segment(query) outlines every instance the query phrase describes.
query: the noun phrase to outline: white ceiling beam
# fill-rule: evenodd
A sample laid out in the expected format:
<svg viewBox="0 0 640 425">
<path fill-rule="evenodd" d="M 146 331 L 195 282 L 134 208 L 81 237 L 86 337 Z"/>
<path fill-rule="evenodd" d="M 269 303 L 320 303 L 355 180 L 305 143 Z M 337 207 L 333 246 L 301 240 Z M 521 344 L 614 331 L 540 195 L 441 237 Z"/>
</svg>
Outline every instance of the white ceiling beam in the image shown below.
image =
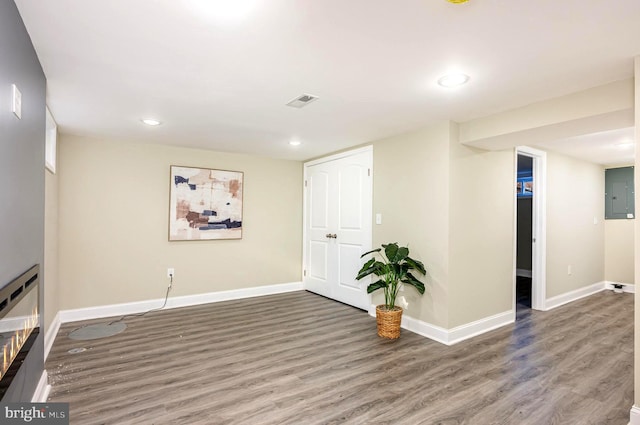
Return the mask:
<svg viewBox="0 0 640 425">
<path fill-rule="evenodd" d="M 543 142 L 633 126 L 634 122 L 634 79 L 625 79 L 553 99 L 539 102 L 501 113 L 465 122 L 460 124 L 460 142 L 466 145 L 489 150 L 501 150 L 525 144 L 530 145 Z"/>
</svg>

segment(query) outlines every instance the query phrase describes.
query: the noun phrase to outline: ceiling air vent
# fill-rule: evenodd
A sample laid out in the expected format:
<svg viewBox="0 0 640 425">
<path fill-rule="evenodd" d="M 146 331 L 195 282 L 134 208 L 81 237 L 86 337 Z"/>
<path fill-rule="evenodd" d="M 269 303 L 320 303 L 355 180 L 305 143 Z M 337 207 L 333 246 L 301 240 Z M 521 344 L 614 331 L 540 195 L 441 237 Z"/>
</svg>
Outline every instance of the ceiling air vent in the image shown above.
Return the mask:
<svg viewBox="0 0 640 425">
<path fill-rule="evenodd" d="M 304 94 L 292 100 L 286 104 L 288 106 L 297 108 L 301 108 L 313 102 L 318 99 L 318 97 L 313 95 L 308 94 Z"/>
</svg>

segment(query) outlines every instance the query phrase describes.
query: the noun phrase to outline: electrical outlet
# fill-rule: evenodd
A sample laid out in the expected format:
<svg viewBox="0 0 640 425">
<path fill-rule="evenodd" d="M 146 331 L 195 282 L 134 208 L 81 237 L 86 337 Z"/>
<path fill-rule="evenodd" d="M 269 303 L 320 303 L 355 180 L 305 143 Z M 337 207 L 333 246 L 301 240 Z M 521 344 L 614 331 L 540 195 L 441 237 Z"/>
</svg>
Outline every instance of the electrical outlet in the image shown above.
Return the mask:
<svg viewBox="0 0 640 425">
<path fill-rule="evenodd" d="M 175 277 L 175 272 L 174 268 L 168 268 L 167 271 L 167 278 L 171 278 Z"/>
</svg>

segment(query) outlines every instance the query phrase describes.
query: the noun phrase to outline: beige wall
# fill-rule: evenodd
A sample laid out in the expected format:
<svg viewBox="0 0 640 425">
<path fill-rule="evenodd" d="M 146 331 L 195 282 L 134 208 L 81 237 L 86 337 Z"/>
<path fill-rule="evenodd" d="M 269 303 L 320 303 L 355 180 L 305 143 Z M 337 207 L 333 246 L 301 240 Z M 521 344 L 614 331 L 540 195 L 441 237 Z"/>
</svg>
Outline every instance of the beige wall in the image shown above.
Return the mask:
<svg viewBox="0 0 640 425">
<path fill-rule="evenodd" d="M 407 315 L 444 328 L 449 328 L 510 310 L 512 306 L 513 240 L 513 197 L 514 155 L 512 151 L 488 152 L 461 146 L 457 140 L 457 124 L 443 122 L 423 130 L 374 142 L 374 213 L 383 213 L 383 225 L 374 225 L 374 247 L 386 242 L 396 242 L 409 245 L 413 257 L 424 262 L 428 272 L 426 279 L 427 292 L 421 297 L 411 288 L 400 294 L 409 300 Z M 376 294 L 375 303 L 381 300 L 380 294 Z"/>
<path fill-rule="evenodd" d="M 59 310 L 160 298 L 165 294 L 167 266 L 177 269 L 173 296 L 299 281 L 301 269 L 302 189 L 302 164 L 298 162 L 164 146 L 109 142 L 66 136 L 60 139 L 59 175 L 47 178 L 47 190 L 59 190 Z M 426 129 L 374 142 L 374 212 L 383 214 L 383 225 L 374 225 L 373 245 L 394 241 L 409 245 L 412 256 L 425 262 L 427 293 L 421 297 L 410 287 L 403 294 L 409 303 L 407 315 L 448 329 L 512 309 L 513 304 L 514 154 L 512 150 L 489 152 L 458 144 L 456 123 L 443 122 Z M 601 167 L 549 152 L 548 157 L 548 221 L 547 298 L 604 280 L 604 231 L 603 206 L 604 174 Z M 171 163 L 245 171 L 244 239 L 239 241 L 167 242 L 168 174 Z M 567 265 L 572 265 L 572 275 L 567 275 Z"/>
<path fill-rule="evenodd" d="M 633 284 L 634 280 L 634 242 L 635 220 L 605 220 L 605 280 L 618 283 L 624 283 Z"/>
<path fill-rule="evenodd" d="M 301 281 L 302 185 L 302 163 L 243 155 L 164 146 L 100 141 L 63 135 L 60 141 L 59 162 L 59 209 L 60 309 L 69 309 L 163 298 L 168 281 L 166 275 L 167 266 L 176 268 L 172 296 L 186 295 Z M 244 171 L 244 226 L 242 240 L 228 240 L 185 242 L 168 242 L 169 167 L 173 164 Z"/>
<path fill-rule="evenodd" d="M 620 219 L 616 220 L 605 220 L 605 280 L 612 282 L 634 284 L 634 254 L 635 248 L 634 241 L 635 219 Z M 628 164 L 620 165 L 605 166 L 606 169 L 634 166 L 633 162 Z"/>
<path fill-rule="evenodd" d="M 454 126 L 451 145 L 450 220 L 449 224 L 450 234 L 450 298 L 449 327 L 454 327 L 513 309 L 514 237 L 514 151 L 510 149 L 505 151 L 488 151 L 467 147 L 458 143 Z"/>
<path fill-rule="evenodd" d="M 409 303 L 407 314 L 415 318 L 443 327 L 448 326 L 448 312 L 447 293 L 449 265 L 448 261 L 449 149 L 450 131 L 448 121 L 422 130 L 374 142 L 373 212 L 383 214 L 383 225 L 373 225 L 373 247 L 379 247 L 382 243 L 395 242 L 409 246 L 411 256 L 424 262 L 428 273 L 427 278 L 421 278 L 426 284 L 426 293 L 421 297 L 413 288 L 408 288 L 400 295 L 405 297 Z M 374 303 L 382 302 L 381 294 L 375 294 Z"/>
<path fill-rule="evenodd" d="M 549 298 L 599 282 L 604 280 L 604 170 L 601 166 L 548 151 L 547 163 L 547 298 Z M 567 273 L 569 265 L 572 270 L 571 276 Z M 598 223 L 594 225 L 594 217 Z"/>
<path fill-rule="evenodd" d="M 44 319 L 45 329 L 49 330 L 49 326 L 60 309 L 59 298 L 60 289 L 59 284 L 58 225 L 58 177 L 47 170 L 45 173 L 45 222 L 44 229 L 45 231 L 44 240 Z"/>
<path fill-rule="evenodd" d="M 514 237 L 514 196 L 515 154 L 512 149 L 501 151 L 486 151 L 458 144 L 457 124 L 445 122 L 423 130 L 374 142 L 374 213 L 383 213 L 383 224 L 374 226 L 374 246 L 391 241 L 409 245 L 413 255 L 427 264 L 427 293 L 421 298 L 410 288 L 404 294 L 409 300 L 408 316 L 449 329 L 513 309 Z M 548 151 L 547 161 L 547 299 L 603 281 L 605 266 L 604 167 Z M 377 293 L 374 302 L 381 301 Z"/>
</svg>

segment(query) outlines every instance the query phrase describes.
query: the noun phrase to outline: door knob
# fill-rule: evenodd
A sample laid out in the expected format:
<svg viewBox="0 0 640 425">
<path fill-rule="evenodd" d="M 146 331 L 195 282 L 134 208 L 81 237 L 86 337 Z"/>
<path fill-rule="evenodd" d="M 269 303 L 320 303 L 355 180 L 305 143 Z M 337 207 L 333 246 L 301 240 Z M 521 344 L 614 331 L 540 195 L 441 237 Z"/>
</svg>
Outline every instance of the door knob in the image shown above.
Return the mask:
<svg viewBox="0 0 640 425">
<path fill-rule="evenodd" d="M 335 239 L 337 238 L 337 234 L 332 234 L 328 233 L 327 235 L 326 233 L 326 238 L 331 238 Z"/>
</svg>

